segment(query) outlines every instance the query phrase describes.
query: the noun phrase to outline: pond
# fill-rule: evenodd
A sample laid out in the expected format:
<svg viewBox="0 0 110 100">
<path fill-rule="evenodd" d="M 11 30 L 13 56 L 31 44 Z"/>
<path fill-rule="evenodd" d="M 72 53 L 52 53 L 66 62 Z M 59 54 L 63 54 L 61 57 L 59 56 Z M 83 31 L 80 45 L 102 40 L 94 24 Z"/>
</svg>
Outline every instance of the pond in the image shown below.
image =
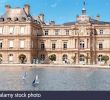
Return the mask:
<svg viewBox="0 0 110 100">
<path fill-rule="evenodd" d="M 34 91 L 38 90 L 45 91 L 59 91 L 61 90 L 66 91 L 85 90 L 83 91 L 92 90 L 110 90 L 110 71 L 109 69 L 105 69 L 87 68 L 46 68 L 28 67 L 23 67 L 15 66 L 13 67 L 0 67 L 0 90 L 15 90 L 22 91 L 27 90 L 31 91 L 30 90 Z M 34 80 L 36 75 L 38 75 L 39 81 L 39 85 L 38 83 L 37 87 L 33 87 L 32 84 L 33 80 Z M 25 72 L 27 73 L 26 78 L 24 81 L 22 78 L 22 77 Z"/>
</svg>

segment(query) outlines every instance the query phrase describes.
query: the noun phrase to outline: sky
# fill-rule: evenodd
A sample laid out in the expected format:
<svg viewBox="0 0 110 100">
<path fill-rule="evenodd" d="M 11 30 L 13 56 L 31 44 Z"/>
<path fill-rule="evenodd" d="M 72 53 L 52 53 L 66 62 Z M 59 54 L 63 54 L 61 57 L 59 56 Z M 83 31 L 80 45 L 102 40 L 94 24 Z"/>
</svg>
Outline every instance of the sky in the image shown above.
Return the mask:
<svg viewBox="0 0 110 100">
<path fill-rule="evenodd" d="M 0 0 L 0 15 L 2 15 L 5 11 L 5 5 L 7 4 L 11 5 L 12 8 L 17 7 L 21 7 L 21 8 L 26 4 L 28 3 L 30 5 L 31 9 L 31 11 L 30 11 L 32 16 L 37 16 L 41 13 L 44 13 L 45 15 L 45 21 L 48 22 L 52 20 L 53 20 L 58 24 L 62 24 L 66 22 L 69 22 L 76 21 L 76 16 L 81 14 L 81 12 L 83 5 L 83 0 Z M 100 15 L 100 20 L 105 21 L 109 21 L 110 23 L 110 0 L 86 0 L 86 5 L 87 15 L 93 17 L 91 18 L 95 18 L 97 16 L 95 15 Z"/>
</svg>

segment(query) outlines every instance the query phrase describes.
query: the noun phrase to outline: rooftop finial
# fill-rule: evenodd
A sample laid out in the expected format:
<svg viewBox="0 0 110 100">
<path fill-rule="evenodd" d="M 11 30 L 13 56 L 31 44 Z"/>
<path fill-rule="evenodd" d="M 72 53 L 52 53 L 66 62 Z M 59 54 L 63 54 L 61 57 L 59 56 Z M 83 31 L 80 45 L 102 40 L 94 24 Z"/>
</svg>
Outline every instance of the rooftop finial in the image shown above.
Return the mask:
<svg viewBox="0 0 110 100">
<path fill-rule="evenodd" d="M 84 9 L 86 5 L 86 1 L 84 0 L 83 0 L 83 5 Z"/>
<path fill-rule="evenodd" d="M 86 2 L 87 1 L 83 0 L 83 4 L 82 15 L 86 15 L 86 6 L 85 8 L 86 4 Z"/>
</svg>

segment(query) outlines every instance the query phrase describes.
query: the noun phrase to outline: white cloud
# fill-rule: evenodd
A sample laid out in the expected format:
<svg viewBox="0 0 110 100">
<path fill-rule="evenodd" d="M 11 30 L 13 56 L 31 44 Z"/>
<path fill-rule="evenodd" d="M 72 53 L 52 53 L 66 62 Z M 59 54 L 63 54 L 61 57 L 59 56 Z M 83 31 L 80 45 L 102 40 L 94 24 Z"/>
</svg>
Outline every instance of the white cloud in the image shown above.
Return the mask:
<svg viewBox="0 0 110 100">
<path fill-rule="evenodd" d="M 50 7 L 55 8 L 57 5 L 57 3 L 54 3 L 50 5 Z"/>
<path fill-rule="evenodd" d="M 51 8 L 54 8 L 58 6 L 58 4 L 63 0 L 56 0 L 57 1 L 50 5 Z"/>
</svg>

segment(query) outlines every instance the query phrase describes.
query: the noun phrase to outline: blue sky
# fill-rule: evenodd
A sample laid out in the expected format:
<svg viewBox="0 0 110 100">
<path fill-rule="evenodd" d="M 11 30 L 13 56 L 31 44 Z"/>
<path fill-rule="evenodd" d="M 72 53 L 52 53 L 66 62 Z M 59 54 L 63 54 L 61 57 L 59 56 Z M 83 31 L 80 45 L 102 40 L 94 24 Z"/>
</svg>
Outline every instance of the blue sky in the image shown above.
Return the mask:
<svg viewBox="0 0 110 100">
<path fill-rule="evenodd" d="M 76 15 L 81 14 L 82 4 L 83 0 L 0 0 L 0 15 L 3 14 L 3 13 L 5 10 L 4 6 L 7 4 L 9 4 L 13 7 L 23 7 L 25 3 L 26 3 L 30 4 L 31 8 L 31 15 L 36 16 L 41 12 L 45 14 L 45 18 L 46 22 L 47 22 L 51 20 L 55 20 L 57 22 L 55 23 L 62 24 L 60 23 L 75 21 L 76 19 Z M 110 0 L 86 0 L 86 4 L 87 14 L 88 15 L 94 18 L 98 13 L 101 17 L 101 20 L 106 21 L 110 21 Z"/>
</svg>

